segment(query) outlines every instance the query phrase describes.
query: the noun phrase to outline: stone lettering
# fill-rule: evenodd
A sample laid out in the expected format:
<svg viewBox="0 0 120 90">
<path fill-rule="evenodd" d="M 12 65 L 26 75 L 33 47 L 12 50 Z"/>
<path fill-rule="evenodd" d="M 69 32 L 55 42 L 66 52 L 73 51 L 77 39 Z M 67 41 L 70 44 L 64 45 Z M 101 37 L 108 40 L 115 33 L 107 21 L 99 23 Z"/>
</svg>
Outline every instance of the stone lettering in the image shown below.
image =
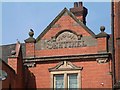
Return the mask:
<svg viewBox="0 0 120 90">
<path fill-rule="evenodd" d="M 56 37 L 51 37 L 51 40 L 46 40 L 46 44 L 41 48 L 48 49 L 53 49 L 68 48 L 72 48 L 83 47 L 87 46 L 83 40 L 81 39 L 82 35 L 77 35 L 71 32 L 67 31 L 66 31 L 64 32 L 63 32 L 59 35 Z"/>
</svg>

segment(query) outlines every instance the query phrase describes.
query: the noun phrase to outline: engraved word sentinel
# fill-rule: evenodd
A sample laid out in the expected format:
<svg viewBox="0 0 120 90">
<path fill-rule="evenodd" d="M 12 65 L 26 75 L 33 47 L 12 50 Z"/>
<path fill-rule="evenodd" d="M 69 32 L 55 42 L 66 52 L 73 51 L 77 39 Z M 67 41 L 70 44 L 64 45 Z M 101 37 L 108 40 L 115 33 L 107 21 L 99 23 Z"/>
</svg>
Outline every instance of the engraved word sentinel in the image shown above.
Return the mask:
<svg viewBox="0 0 120 90">
<path fill-rule="evenodd" d="M 44 45 L 41 47 L 45 47 L 42 49 L 53 49 L 68 48 L 83 47 L 87 46 L 83 40 L 81 39 L 82 37 L 82 35 L 77 35 L 71 32 L 67 31 L 61 33 L 56 37 L 52 37 L 51 40 L 46 40 L 44 41 Z"/>
</svg>

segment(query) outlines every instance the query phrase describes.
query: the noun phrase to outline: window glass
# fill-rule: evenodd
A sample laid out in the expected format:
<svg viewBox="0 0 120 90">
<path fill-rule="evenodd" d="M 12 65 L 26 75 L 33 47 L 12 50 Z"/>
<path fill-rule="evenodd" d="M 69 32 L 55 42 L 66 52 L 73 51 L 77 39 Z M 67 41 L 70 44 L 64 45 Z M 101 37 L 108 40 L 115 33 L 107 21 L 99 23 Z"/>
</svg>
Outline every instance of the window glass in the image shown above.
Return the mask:
<svg viewBox="0 0 120 90">
<path fill-rule="evenodd" d="M 64 88 L 64 75 L 55 75 L 55 88 Z"/>
<path fill-rule="evenodd" d="M 55 88 L 55 90 L 63 90 L 63 88 L 65 88 L 65 86 L 67 86 L 68 90 L 77 90 L 78 87 L 78 74 L 67 74 L 67 76 L 65 77 L 64 74 L 61 75 L 54 75 L 54 88 Z M 63 80 L 67 80 L 67 82 Z M 67 79 L 64 78 L 67 78 Z M 64 85 L 66 85 L 64 86 Z M 65 83 L 66 82 L 66 83 Z M 65 83 L 65 84 L 64 83 Z"/>
<path fill-rule="evenodd" d="M 69 90 L 76 90 L 78 88 L 77 79 L 77 74 L 71 74 L 69 75 L 68 76 L 68 84 L 69 88 L 73 88 Z"/>
</svg>

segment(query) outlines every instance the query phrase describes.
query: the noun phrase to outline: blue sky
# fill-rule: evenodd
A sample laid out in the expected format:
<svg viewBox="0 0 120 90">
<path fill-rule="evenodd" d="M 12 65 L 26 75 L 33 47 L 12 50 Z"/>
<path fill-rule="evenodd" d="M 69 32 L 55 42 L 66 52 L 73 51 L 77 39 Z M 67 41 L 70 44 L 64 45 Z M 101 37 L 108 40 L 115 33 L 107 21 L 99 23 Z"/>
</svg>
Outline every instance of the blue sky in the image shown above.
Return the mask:
<svg viewBox="0 0 120 90">
<path fill-rule="evenodd" d="M 50 23 L 66 6 L 69 10 L 69 8 L 73 7 L 73 2 L 25 2 L 3 2 L 2 5 L 2 44 L 9 44 L 16 43 L 17 38 L 21 43 L 25 42 L 23 41 L 29 37 L 28 35 L 29 29 L 33 29 L 35 33 L 34 37 L 37 38 L 37 37 Z M 101 25 L 104 25 L 106 28 L 106 32 L 109 33 L 111 32 L 110 28 L 111 30 L 110 24 L 111 26 L 110 20 L 111 16 L 110 7 L 110 2 L 84 2 L 83 5 L 88 9 L 87 22 L 87 26 L 96 34 L 97 34 L 101 31 L 99 29 Z"/>
</svg>

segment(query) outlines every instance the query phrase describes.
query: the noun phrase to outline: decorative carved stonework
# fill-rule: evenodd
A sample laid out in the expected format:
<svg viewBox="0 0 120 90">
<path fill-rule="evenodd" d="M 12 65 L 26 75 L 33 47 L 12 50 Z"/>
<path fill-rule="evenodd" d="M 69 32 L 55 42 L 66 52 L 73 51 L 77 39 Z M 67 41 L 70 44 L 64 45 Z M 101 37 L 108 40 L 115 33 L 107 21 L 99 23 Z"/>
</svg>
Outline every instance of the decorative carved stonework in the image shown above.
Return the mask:
<svg viewBox="0 0 120 90">
<path fill-rule="evenodd" d="M 25 66 L 30 67 L 35 67 L 36 65 L 36 63 L 35 62 L 32 62 L 28 63 L 24 63 Z"/>
<path fill-rule="evenodd" d="M 98 58 L 96 59 L 97 63 L 107 63 L 108 62 L 108 58 Z"/>
<path fill-rule="evenodd" d="M 66 31 L 62 33 L 56 38 L 57 43 L 58 42 L 62 42 L 69 41 L 77 41 L 78 39 L 77 35 L 74 34 L 70 32 Z"/>
<path fill-rule="evenodd" d="M 51 37 L 51 40 L 43 40 L 45 41 L 40 43 L 44 43 L 41 47 L 41 49 L 53 49 L 66 48 L 70 48 L 83 47 L 87 46 L 83 40 L 82 39 L 82 35 L 77 35 L 69 31 L 65 31 L 61 33 L 57 36 Z"/>
<path fill-rule="evenodd" d="M 79 67 L 75 65 L 68 61 L 61 61 L 63 62 L 59 62 L 55 67 L 51 68 L 49 68 L 49 71 L 59 71 L 72 70 L 82 70 L 83 68 L 84 67 Z"/>
</svg>

